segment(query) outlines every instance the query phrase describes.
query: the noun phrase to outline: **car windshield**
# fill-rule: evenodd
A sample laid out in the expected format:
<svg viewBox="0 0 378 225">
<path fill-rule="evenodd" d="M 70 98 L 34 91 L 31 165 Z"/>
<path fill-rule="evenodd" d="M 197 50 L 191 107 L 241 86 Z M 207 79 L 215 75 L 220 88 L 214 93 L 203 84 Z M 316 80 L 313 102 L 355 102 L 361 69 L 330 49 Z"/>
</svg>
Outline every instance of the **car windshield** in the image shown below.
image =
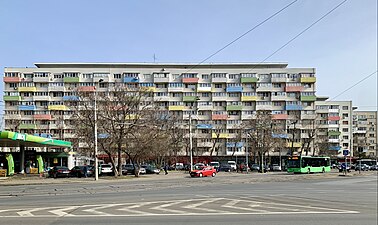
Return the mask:
<svg viewBox="0 0 378 225">
<path fill-rule="evenodd" d="M 100 166 L 103 168 L 111 168 L 111 165 L 109 165 L 105 164 L 105 165 Z"/>
</svg>

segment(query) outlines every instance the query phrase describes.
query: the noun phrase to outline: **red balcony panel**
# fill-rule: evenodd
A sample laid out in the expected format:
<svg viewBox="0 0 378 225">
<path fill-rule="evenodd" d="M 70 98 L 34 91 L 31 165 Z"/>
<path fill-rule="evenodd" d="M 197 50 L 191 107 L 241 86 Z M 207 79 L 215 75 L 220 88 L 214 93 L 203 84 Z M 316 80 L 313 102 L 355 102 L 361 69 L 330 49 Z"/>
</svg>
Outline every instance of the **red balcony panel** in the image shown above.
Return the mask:
<svg viewBox="0 0 378 225">
<path fill-rule="evenodd" d="M 340 120 L 340 116 L 331 116 L 327 118 L 329 119 L 327 120 L 332 121 L 339 121 Z"/>
<path fill-rule="evenodd" d="M 93 92 L 97 89 L 96 88 L 95 86 L 80 86 L 78 89 L 78 91 L 85 92 Z"/>
<path fill-rule="evenodd" d="M 222 115 L 214 114 L 212 116 L 212 120 L 227 120 L 228 116 L 227 114 L 223 115 L 222 113 Z"/>
<path fill-rule="evenodd" d="M 286 92 L 299 92 L 303 91 L 304 87 L 302 86 L 286 86 L 285 89 Z"/>
<path fill-rule="evenodd" d="M 185 83 L 198 83 L 199 79 L 200 78 L 182 78 L 182 82 Z"/>
<path fill-rule="evenodd" d="M 21 78 L 19 77 L 3 77 L 4 82 L 7 83 L 7 82 L 10 83 L 17 83 L 21 82 Z"/>
<path fill-rule="evenodd" d="M 51 120 L 52 118 L 53 117 L 49 114 L 36 114 L 38 115 L 34 115 L 34 119 L 37 120 Z"/>
<path fill-rule="evenodd" d="M 272 119 L 277 120 L 284 120 L 288 119 L 288 115 L 286 114 L 273 114 L 272 117 Z"/>
</svg>

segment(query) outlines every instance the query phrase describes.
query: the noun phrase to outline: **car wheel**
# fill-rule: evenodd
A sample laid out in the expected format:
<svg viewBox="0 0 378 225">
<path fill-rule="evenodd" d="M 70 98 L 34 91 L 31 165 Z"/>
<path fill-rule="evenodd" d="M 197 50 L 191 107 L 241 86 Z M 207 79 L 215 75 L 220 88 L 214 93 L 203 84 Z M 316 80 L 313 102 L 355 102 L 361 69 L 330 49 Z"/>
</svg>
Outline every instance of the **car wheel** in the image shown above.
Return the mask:
<svg viewBox="0 0 378 225">
<path fill-rule="evenodd" d="M 200 172 L 199 177 L 203 177 L 203 174 L 201 173 Z"/>
<path fill-rule="evenodd" d="M 216 173 L 214 171 L 212 174 L 212 177 L 215 177 Z"/>
</svg>

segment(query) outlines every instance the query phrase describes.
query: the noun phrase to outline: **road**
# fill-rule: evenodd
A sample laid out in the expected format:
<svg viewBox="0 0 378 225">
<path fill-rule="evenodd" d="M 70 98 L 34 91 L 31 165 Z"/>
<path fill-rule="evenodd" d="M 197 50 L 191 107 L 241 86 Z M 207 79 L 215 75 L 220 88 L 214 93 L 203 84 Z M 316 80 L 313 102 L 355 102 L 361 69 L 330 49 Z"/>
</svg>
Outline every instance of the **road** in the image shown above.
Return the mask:
<svg viewBox="0 0 378 225">
<path fill-rule="evenodd" d="M 117 180 L 107 179 L 95 182 L 89 179 L 75 180 L 70 179 L 46 180 L 47 183 L 32 185 L 10 185 L 0 186 L 0 224 L 55 224 L 192 224 L 236 224 L 283 224 L 340 224 L 345 225 L 352 224 L 377 225 L 377 172 L 366 176 L 357 176 L 343 177 L 336 175 L 311 174 L 307 175 L 289 175 L 282 173 L 265 175 L 261 174 L 231 174 L 221 173 L 214 177 L 193 179 L 183 174 L 170 175 L 166 176 L 162 175 L 148 178 Z"/>
</svg>

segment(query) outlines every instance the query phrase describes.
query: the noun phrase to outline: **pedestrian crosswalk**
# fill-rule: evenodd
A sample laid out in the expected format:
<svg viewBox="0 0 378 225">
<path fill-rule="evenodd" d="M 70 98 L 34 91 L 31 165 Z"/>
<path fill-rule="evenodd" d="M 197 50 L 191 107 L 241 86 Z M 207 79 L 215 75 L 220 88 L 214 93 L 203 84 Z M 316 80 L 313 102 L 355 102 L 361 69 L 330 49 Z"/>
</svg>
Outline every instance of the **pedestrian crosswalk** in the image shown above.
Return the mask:
<svg viewBox="0 0 378 225">
<path fill-rule="evenodd" d="M 327 214 L 358 213 L 357 211 L 353 211 L 326 207 L 296 204 L 290 203 L 290 201 L 284 202 L 275 202 L 270 199 L 256 198 L 217 198 L 211 197 L 209 198 L 204 198 L 184 199 L 156 201 L 138 202 L 114 203 L 90 205 L 62 206 L 30 208 L 22 208 L 0 209 L 0 218 L 3 217 L 91 217 L 95 216 L 100 217 L 117 217 L 121 216 L 128 217 L 153 216 L 167 216 L 190 215 L 194 216 L 201 215 L 239 215 L 279 214 Z"/>
</svg>

